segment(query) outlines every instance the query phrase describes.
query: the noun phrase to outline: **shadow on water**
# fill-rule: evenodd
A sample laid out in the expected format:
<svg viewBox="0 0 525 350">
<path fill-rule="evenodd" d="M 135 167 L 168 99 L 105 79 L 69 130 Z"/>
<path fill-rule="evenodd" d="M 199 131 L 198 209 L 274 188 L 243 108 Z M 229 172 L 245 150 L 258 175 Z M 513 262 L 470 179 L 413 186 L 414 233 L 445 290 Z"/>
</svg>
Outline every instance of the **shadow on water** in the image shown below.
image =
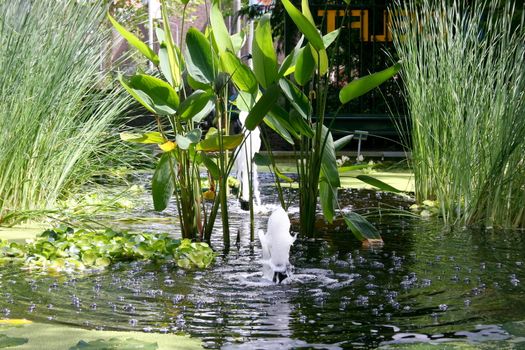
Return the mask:
<svg viewBox="0 0 525 350">
<path fill-rule="evenodd" d="M 421 220 L 405 217 L 390 217 L 374 221 L 385 240 L 385 246 L 379 249 L 365 249 L 343 228 L 336 226 L 320 231 L 317 239 L 298 238 L 291 250 L 291 262 L 294 266 L 294 275 L 278 286 L 262 278 L 260 245 L 249 241 L 249 216 L 232 200 L 232 242 L 239 232 L 240 243 L 226 256 L 219 256 L 214 266 L 206 271 L 183 271 L 170 264 L 158 265 L 145 263 L 117 264 L 106 271 L 90 275 L 46 275 L 28 271 L 23 272 L 15 265 L 3 266 L 0 276 L 0 318 L 26 318 L 36 321 L 74 325 L 97 329 L 172 333 L 183 332 L 202 338 L 206 347 L 227 349 L 366 348 L 418 342 L 466 341 L 478 345 L 488 341 L 515 340 L 525 329 L 519 321 L 525 320 L 525 289 L 520 281 L 524 278 L 525 244 L 522 231 L 491 231 L 447 230 L 436 220 Z M 166 231 L 174 229 L 170 223 L 151 224 L 138 222 L 126 228 Z M 278 203 L 270 186 L 262 182 L 263 203 Z M 357 202 L 368 203 L 371 192 L 350 192 Z M 387 196 L 392 206 L 407 207 L 407 201 L 403 197 Z M 269 213 L 259 213 L 255 229 L 265 229 Z M 128 215 L 164 217 L 148 211 Z M 508 332 L 517 329 L 519 333 L 515 336 Z M 214 241 L 215 246 L 220 249 L 220 241 Z"/>
</svg>

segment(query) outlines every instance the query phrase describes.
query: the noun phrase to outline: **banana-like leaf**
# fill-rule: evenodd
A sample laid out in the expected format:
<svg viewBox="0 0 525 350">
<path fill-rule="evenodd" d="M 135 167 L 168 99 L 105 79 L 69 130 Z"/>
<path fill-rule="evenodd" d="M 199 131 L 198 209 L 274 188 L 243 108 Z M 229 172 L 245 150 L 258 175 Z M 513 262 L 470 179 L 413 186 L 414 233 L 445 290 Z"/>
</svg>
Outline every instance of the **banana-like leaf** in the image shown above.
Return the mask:
<svg viewBox="0 0 525 350">
<path fill-rule="evenodd" d="M 374 165 L 364 164 L 354 164 L 356 165 L 346 166 L 345 166 L 338 168 L 339 173 L 354 171 L 375 167 L 375 163 Z"/>
<path fill-rule="evenodd" d="M 347 135 L 343 137 L 340 138 L 334 142 L 334 147 L 336 151 L 339 151 L 353 139 L 354 135 L 352 133 L 351 135 Z"/>
<path fill-rule="evenodd" d="M 294 144 L 292 137 L 286 128 L 282 125 L 280 121 L 274 117 L 270 111 L 268 115 L 267 114 L 263 120 L 265 123 L 267 125 L 286 141 L 288 143 L 292 145 Z"/>
<path fill-rule="evenodd" d="M 341 29 L 339 27 L 339 29 L 332 31 L 331 32 L 324 35 L 322 39 L 323 39 L 323 41 L 325 48 L 327 48 L 333 43 L 340 33 Z"/>
<path fill-rule="evenodd" d="M 310 115 L 311 111 L 311 107 L 310 102 L 307 96 L 298 88 L 291 82 L 285 78 L 281 78 L 279 81 L 279 85 L 284 94 L 295 109 L 300 113 L 303 118 L 308 119 Z"/>
<path fill-rule="evenodd" d="M 309 6 L 309 1 L 307 0 L 301 0 L 301 7 L 302 13 L 305 17 L 311 24 L 315 26 L 315 23 L 311 12 Z"/>
<path fill-rule="evenodd" d="M 366 93 L 380 85 L 384 82 L 392 77 L 397 74 L 401 67 L 401 62 L 399 62 L 394 65 L 382 71 L 374 73 L 352 81 L 340 90 L 339 97 L 340 101 L 344 104 Z"/>
<path fill-rule="evenodd" d="M 316 62 L 313 56 L 311 47 L 308 43 L 305 47 L 301 48 L 297 57 L 295 68 L 294 77 L 297 83 L 301 86 L 306 85 L 312 78 L 315 71 L 316 66 Z"/>
<path fill-rule="evenodd" d="M 147 132 L 143 134 L 123 132 L 120 135 L 121 140 L 130 142 L 146 144 L 162 144 L 166 142 L 166 140 L 162 134 L 158 132 Z"/>
<path fill-rule="evenodd" d="M 244 31 L 241 30 L 241 31 L 231 36 L 231 38 L 232 44 L 234 48 L 234 52 L 237 54 L 242 48 L 244 45 L 246 40 L 246 36 Z"/>
<path fill-rule="evenodd" d="M 300 113 L 295 110 L 291 110 L 289 114 L 289 118 L 290 124 L 291 124 L 293 129 L 300 135 L 310 138 L 314 136 L 314 132 L 309 124 L 306 119 L 301 116 Z"/>
<path fill-rule="evenodd" d="M 253 50 L 253 69 L 254 73 L 262 87 L 266 89 L 277 80 L 277 57 L 273 45 L 272 32 L 270 22 L 270 14 L 265 14 L 260 19 L 256 29 L 252 44 Z"/>
<path fill-rule="evenodd" d="M 214 38 L 218 48 L 219 52 L 227 51 L 234 52 L 234 48 L 227 28 L 225 24 L 222 12 L 219 7 L 218 1 L 213 1 L 210 13 L 210 20 Z"/>
<path fill-rule="evenodd" d="M 234 103 L 240 111 L 242 111 L 249 112 L 255 104 L 256 102 L 258 92 L 254 94 L 242 91 L 239 91 Z"/>
<path fill-rule="evenodd" d="M 135 47 L 141 53 L 156 66 L 159 65 L 159 58 L 151 48 L 145 43 L 132 33 L 127 30 L 122 26 L 108 13 L 107 16 L 113 26 L 131 46 Z"/>
<path fill-rule="evenodd" d="M 279 79 L 283 77 L 287 76 L 295 72 L 295 65 L 297 58 L 299 52 L 302 46 L 302 44 L 304 40 L 304 34 L 299 40 L 293 50 L 286 56 L 281 65 L 279 69 L 278 76 Z"/>
<path fill-rule="evenodd" d="M 195 122 L 199 122 L 205 117 L 214 109 L 215 97 L 213 93 L 206 91 L 200 90 L 196 90 L 181 103 L 178 110 L 178 114 L 182 120 L 192 120 Z"/>
<path fill-rule="evenodd" d="M 293 5 L 289 0 L 282 0 L 285 9 L 293 21 L 301 32 L 307 39 L 317 51 L 325 49 L 322 38 L 319 32 L 315 26 L 296 8 Z"/>
<path fill-rule="evenodd" d="M 204 152 L 199 152 L 197 156 L 197 161 L 200 163 L 204 164 L 207 169 L 214 180 L 218 180 L 220 176 L 220 170 L 216 162 Z"/>
<path fill-rule="evenodd" d="M 277 100 L 280 94 L 280 90 L 278 85 L 274 84 L 268 87 L 261 97 L 256 103 L 252 109 L 249 113 L 246 119 L 245 126 L 248 130 L 254 130 L 264 118 L 268 113 Z"/>
<path fill-rule="evenodd" d="M 154 207 L 155 211 L 162 211 L 166 208 L 173 193 L 174 187 L 172 177 L 172 173 L 175 173 L 175 169 L 171 169 L 171 164 L 175 164 L 175 157 L 173 157 L 171 153 L 164 153 L 161 157 L 153 175 L 152 184 L 152 192 Z"/>
<path fill-rule="evenodd" d="M 337 193 L 338 189 L 341 185 L 340 184 L 339 174 L 337 168 L 336 157 L 333 138 L 327 127 L 322 125 L 321 144 L 324 148 L 321 154 L 321 168 L 319 180 L 319 195 L 322 209 L 326 220 L 331 224 L 335 215 L 335 210 L 337 198 Z"/>
<path fill-rule="evenodd" d="M 220 56 L 222 69 L 226 72 L 231 76 L 233 82 L 238 90 L 255 94 L 258 89 L 257 79 L 252 71 L 244 64 L 241 61 L 236 55 L 231 52 L 224 51 Z"/>
<path fill-rule="evenodd" d="M 174 87 L 179 87 L 182 82 L 181 74 L 182 70 L 181 55 L 179 54 L 172 36 L 169 17 L 167 7 L 165 4 L 165 1 L 162 1 L 161 12 L 163 25 L 164 39 L 164 44 L 165 44 L 167 53 L 169 66 L 169 70 L 171 73 L 171 81 Z"/>
<path fill-rule="evenodd" d="M 404 191 L 399 190 L 392 186 L 380 180 L 370 176 L 366 175 L 357 175 L 356 178 L 383 191 L 398 193 L 402 193 Z"/>
<path fill-rule="evenodd" d="M 214 62 L 214 57 L 209 40 L 198 30 L 192 27 L 188 31 L 186 35 L 186 45 L 185 58 L 188 74 L 196 81 L 205 84 L 211 84 L 214 80 L 216 73 L 217 62 Z"/>
<path fill-rule="evenodd" d="M 221 150 L 218 134 L 214 134 L 213 136 L 207 137 L 203 140 L 198 143 L 196 147 L 196 151 L 212 152 L 216 152 Z M 230 150 L 240 145 L 244 137 L 244 134 L 238 134 L 234 135 L 222 136 L 222 145 L 224 150 Z"/>
<path fill-rule="evenodd" d="M 346 224 L 353 234 L 358 239 L 364 243 L 372 245 L 382 245 L 383 241 L 380 234 L 374 226 L 367 220 L 362 216 L 354 212 L 350 212 L 343 215 Z"/>
<path fill-rule="evenodd" d="M 292 121 L 288 112 L 281 107 L 277 103 L 270 109 L 269 116 L 270 116 L 281 124 L 282 126 L 293 138 L 298 139 L 300 138 L 300 135 L 292 125 Z"/>
<path fill-rule="evenodd" d="M 127 82 L 119 75 L 119 79 L 124 88 L 139 102 L 146 108 L 152 112 L 159 115 L 169 115 L 175 113 L 179 105 L 179 98 L 177 93 L 170 84 L 158 78 L 149 75 L 141 74 L 133 75 Z"/>
</svg>

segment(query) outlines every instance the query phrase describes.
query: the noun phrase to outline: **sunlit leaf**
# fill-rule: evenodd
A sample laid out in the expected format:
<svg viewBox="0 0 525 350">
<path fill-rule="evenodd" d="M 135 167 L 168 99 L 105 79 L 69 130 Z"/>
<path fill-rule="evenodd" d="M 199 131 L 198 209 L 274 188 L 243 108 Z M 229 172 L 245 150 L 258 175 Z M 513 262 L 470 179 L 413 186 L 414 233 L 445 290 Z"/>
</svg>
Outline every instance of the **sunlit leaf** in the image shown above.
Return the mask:
<svg viewBox="0 0 525 350">
<path fill-rule="evenodd" d="M 267 88 L 277 80 L 277 57 L 273 45 L 272 32 L 270 22 L 270 14 L 265 14 L 260 19 L 253 38 L 253 59 L 253 71 L 259 82 L 263 88 Z"/>
<path fill-rule="evenodd" d="M 292 138 L 290 134 L 286 128 L 281 124 L 281 122 L 270 113 L 270 114 L 266 115 L 264 119 L 263 120 L 265 123 L 267 125 L 286 141 L 288 143 L 293 145 L 294 143 Z"/>
<path fill-rule="evenodd" d="M 108 13 L 107 16 L 113 26 L 131 46 L 135 47 L 140 52 L 149 60 L 155 65 L 159 65 L 159 58 L 151 48 L 145 43 L 132 33 L 127 30 L 122 26 Z"/>
<path fill-rule="evenodd" d="M 194 80 L 201 83 L 210 84 L 213 82 L 216 74 L 217 62 L 214 63 L 213 56 L 214 58 L 209 40 L 198 30 L 192 27 L 188 31 L 186 35 L 186 49 L 185 53 L 186 65 L 188 72 Z"/>
<path fill-rule="evenodd" d="M 196 149 L 198 151 L 212 152 L 216 152 L 221 150 L 221 146 L 219 140 L 219 134 L 214 134 L 213 136 L 205 138 L 206 139 L 202 140 L 197 144 Z M 232 135 L 222 136 L 222 148 L 225 150 L 229 150 L 233 149 L 238 146 L 242 141 L 244 137 L 244 134 L 238 134 Z"/>
<path fill-rule="evenodd" d="M 170 84 L 158 78 L 149 75 L 141 74 L 136 74 L 125 81 L 121 76 L 119 79 L 124 88 L 139 102 L 146 108 L 153 113 L 160 115 L 165 115 L 174 114 L 179 104 L 179 98 L 177 93 Z"/>
<path fill-rule="evenodd" d="M 169 152 L 175 149 L 176 147 L 176 143 L 172 141 L 168 141 L 162 144 L 159 144 L 159 148 L 164 152 Z"/>
<path fill-rule="evenodd" d="M 213 179 L 218 180 L 220 176 L 220 170 L 216 162 L 204 152 L 199 152 L 198 155 L 198 161 L 203 164 L 204 164 L 207 169 L 209 172 Z"/>
<path fill-rule="evenodd" d="M 131 142 L 147 144 L 162 144 L 166 142 L 166 140 L 162 134 L 158 132 L 147 132 L 142 134 L 136 133 L 132 133 L 124 132 L 120 134 L 121 140 Z"/>
<path fill-rule="evenodd" d="M 196 90 L 181 103 L 178 110 L 178 114 L 182 120 L 192 120 L 195 122 L 200 122 L 204 118 L 214 109 L 215 101 L 215 96 L 213 93 L 201 90 Z"/>
<path fill-rule="evenodd" d="M 213 1 L 210 13 L 210 18 L 211 26 L 213 31 L 213 35 L 217 44 L 217 46 L 220 52 L 227 51 L 234 52 L 234 48 L 227 28 L 225 24 L 222 12 L 219 7 L 219 1 Z"/>
<path fill-rule="evenodd" d="M 357 239 L 363 242 L 368 242 L 371 244 L 380 244 L 383 242 L 380 234 L 374 226 L 367 220 L 362 216 L 354 212 L 350 212 L 343 215 L 344 220 L 348 227 Z"/>
<path fill-rule="evenodd" d="M 316 67 L 316 63 L 312 54 L 311 46 L 307 45 L 300 49 L 295 66 L 294 78 L 299 85 L 302 86 L 306 85 L 312 78 Z"/>
<path fill-rule="evenodd" d="M 339 97 L 340 101 L 344 104 L 364 94 L 377 87 L 387 80 L 394 76 L 399 71 L 401 67 L 401 63 L 399 62 L 394 65 L 382 71 L 354 80 L 348 84 L 340 90 Z"/>
<path fill-rule="evenodd" d="M 256 93 L 258 88 L 257 80 L 253 72 L 244 64 L 241 61 L 236 55 L 230 52 L 223 52 L 220 57 L 222 69 L 229 74 L 232 78 L 233 83 L 234 83 L 238 90 L 248 92 L 252 94 Z"/>
<path fill-rule="evenodd" d="M 311 107 L 310 102 L 307 96 L 298 88 L 291 82 L 287 78 L 282 78 L 278 81 L 282 91 L 288 100 L 295 109 L 300 113 L 303 118 L 308 119 L 310 115 L 311 111 Z"/>
<path fill-rule="evenodd" d="M 161 11 L 162 21 L 164 33 L 164 43 L 166 47 L 168 57 L 169 69 L 171 73 L 171 81 L 174 87 L 179 87 L 181 84 L 181 73 L 182 69 L 181 56 L 176 47 L 173 38 L 171 31 L 169 16 L 167 6 L 161 6 Z"/>
<path fill-rule="evenodd" d="M 289 114 L 289 120 L 292 127 L 298 134 L 309 138 L 314 136 L 314 132 L 312 128 L 304 117 L 296 110 L 291 110 Z"/>
<path fill-rule="evenodd" d="M 321 147 L 323 147 L 321 158 L 321 168 L 319 182 L 319 195 L 322 209 L 326 220 L 331 223 L 335 214 L 335 210 L 337 198 L 337 193 L 340 183 L 339 174 L 337 168 L 336 157 L 333 138 L 327 127 L 323 125 L 322 127 L 321 142 Z"/>
<path fill-rule="evenodd" d="M 315 26 L 296 8 L 293 5 L 289 0 L 281 0 L 286 10 L 290 17 L 299 29 L 317 51 L 325 49 L 322 38 L 319 32 Z"/>
<path fill-rule="evenodd" d="M 399 190 L 392 186 L 376 178 L 366 175 L 357 175 L 356 178 L 383 191 L 398 193 L 404 192 L 400 190 Z"/>
<path fill-rule="evenodd" d="M 327 48 L 333 43 L 340 33 L 341 29 L 339 28 L 335 30 L 334 30 L 329 33 L 325 34 L 322 39 L 323 39 L 323 41 L 325 48 Z"/>
<path fill-rule="evenodd" d="M 351 135 L 347 135 L 343 137 L 340 138 L 334 142 L 334 147 L 336 151 L 340 151 L 341 150 L 353 139 L 354 135 L 352 133 Z"/>
</svg>

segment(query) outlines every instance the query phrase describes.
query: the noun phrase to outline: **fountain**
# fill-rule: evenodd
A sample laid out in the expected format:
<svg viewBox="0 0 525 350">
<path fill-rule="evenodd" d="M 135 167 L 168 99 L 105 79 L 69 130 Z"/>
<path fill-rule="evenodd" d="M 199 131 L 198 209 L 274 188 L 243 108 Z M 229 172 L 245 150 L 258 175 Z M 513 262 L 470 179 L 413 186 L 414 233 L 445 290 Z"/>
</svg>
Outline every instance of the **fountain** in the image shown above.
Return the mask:
<svg viewBox="0 0 525 350">
<path fill-rule="evenodd" d="M 290 236 L 290 221 L 288 216 L 284 209 L 280 207 L 273 211 L 268 221 L 267 232 L 259 230 L 258 235 L 261 243 L 263 255 L 263 277 L 276 283 L 280 283 L 285 279 L 291 275 L 291 265 L 289 261 L 289 254 L 290 248 L 296 239 L 296 236 Z"/>
<path fill-rule="evenodd" d="M 236 177 L 240 184 L 239 192 L 241 203 L 241 207 L 245 208 L 244 203 L 249 203 L 249 192 L 250 168 L 252 172 L 252 181 L 253 191 L 256 207 L 260 207 L 261 205 L 258 176 L 257 171 L 257 165 L 253 163 L 253 157 L 260 149 L 261 145 L 260 132 L 258 128 L 256 128 L 250 132 L 246 138 L 244 143 L 241 145 L 235 161 Z M 243 128 L 248 114 L 247 112 L 241 111 L 239 114 L 239 121 Z"/>
</svg>

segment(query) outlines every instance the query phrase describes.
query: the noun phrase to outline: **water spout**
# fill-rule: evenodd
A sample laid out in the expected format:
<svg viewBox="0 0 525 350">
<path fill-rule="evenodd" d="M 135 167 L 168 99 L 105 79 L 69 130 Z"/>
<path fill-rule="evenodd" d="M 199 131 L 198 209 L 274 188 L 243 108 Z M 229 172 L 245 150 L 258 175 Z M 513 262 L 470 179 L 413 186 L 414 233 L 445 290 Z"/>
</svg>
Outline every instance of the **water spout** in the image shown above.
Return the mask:
<svg viewBox="0 0 525 350">
<path fill-rule="evenodd" d="M 253 183 L 252 181 L 254 199 L 257 206 L 261 206 L 257 169 L 257 165 L 253 163 L 253 157 L 260 149 L 261 145 L 260 130 L 257 128 L 250 132 L 245 141 L 240 148 L 239 152 L 235 161 L 236 177 L 240 184 L 240 199 L 244 202 L 249 202 L 249 187 L 250 175 L 249 171 L 251 167 L 253 177 Z M 239 121 L 244 128 L 244 126 L 248 113 L 243 111 L 239 112 Z"/>
<path fill-rule="evenodd" d="M 261 243 L 263 256 L 263 277 L 274 282 L 279 283 L 291 275 L 291 265 L 289 261 L 289 256 L 290 248 L 296 239 L 296 236 L 290 236 L 290 220 L 285 210 L 280 207 L 273 211 L 268 221 L 267 232 L 259 230 L 258 235 Z"/>
</svg>

